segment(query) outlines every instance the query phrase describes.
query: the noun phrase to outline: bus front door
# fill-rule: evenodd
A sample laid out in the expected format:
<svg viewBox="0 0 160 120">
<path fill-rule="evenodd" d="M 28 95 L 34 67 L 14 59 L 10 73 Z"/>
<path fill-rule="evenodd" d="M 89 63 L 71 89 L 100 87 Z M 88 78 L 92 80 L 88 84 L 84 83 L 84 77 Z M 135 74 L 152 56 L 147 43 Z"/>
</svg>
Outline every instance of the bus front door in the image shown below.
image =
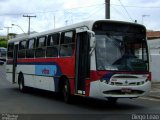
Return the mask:
<svg viewBox="0 0 160 120">
<path fill-rule="evenodd" d="M 75 90 L 76 94 L 83 94 L 84 96 L 85 92 L 86 81 L 89 77 L 90 71 L 90 54 L 89 56 L 90 47 L 89 34 L 86 30 L 86 32 L 83 32 L 77 33 L 76 46 L 76 68 L 75 73 L 76 71 L 75 76 L 75 87 L 76 85 Z"/>
<path fill-rule="evenodd" d="M 17 61 L 17 55 L 18 49 L 18 45 L 14 45 L 13 58 L 13 68 L 12 79 L 12 83 L 16 83 L 16 79 L 17 73 L 16 74 Z"/>
</svg>

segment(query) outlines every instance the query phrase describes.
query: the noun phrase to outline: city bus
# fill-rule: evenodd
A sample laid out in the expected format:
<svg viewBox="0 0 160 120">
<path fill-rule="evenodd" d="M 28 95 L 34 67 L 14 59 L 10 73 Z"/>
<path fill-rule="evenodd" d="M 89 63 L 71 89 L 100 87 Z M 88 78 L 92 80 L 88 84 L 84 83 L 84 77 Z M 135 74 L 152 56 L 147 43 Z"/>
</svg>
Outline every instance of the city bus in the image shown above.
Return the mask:
<svg viewBox="0 0 160 120">
<path fill-rule="evenodd" d="M 149 57 L 146 39 L 146 28 L 142 25 L 135 23 L 121 21 L 105 20 L 94 20 L 92 21 L 86 21 L 56 29 L 12 39 L 8 41 L 7 56 L 7 63 L 6 68 L 7 80 L 13 83 L 17 83 L 20 91 L 25 92 L 26 87 L 30 87 L 50 91 L 61 93 L 64 97 L 64 101 L 68 103 L 72 101 L 72 96 L 78 95 L 79 96 L 101 99 L 105 99 L 114 104 L 119 98 L 135 98 L 146 95 L 148 94 L 151 88 L 151 74 L 149 70 Z"/>
</svg>

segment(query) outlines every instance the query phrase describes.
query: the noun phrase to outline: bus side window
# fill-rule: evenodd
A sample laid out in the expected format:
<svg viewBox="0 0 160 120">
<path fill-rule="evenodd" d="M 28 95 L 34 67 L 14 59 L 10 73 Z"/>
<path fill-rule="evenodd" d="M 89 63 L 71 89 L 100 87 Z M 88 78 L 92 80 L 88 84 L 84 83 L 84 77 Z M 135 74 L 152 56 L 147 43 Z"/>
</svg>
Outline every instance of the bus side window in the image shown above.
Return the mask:
<svg viewBox="0 0 160 120">
<path fill-rule="evenodd" d="M 60 56 L 63 57 L 68 56 L 72 56 L 74 52 L 75 44 L 75 31 L 70 31 L 62 33 L 61 37 L 60 50 Z"/>
<path fill-rule="evenodd" d="M 42 36 L 42 37 L 37 38 L 36 46 L 35 57 L 40 58 L 41 57 L 45 57 L 46 41 L 47 36 L 46 38 L 46 36 Z"/>
<path fill-rule="evenodd" d="M 25 58 L 26 54 L 26 41 L 21 41 L 19 44 L 18 58 Z"/>
<path fill-rule="evenodd" d="M 29 40 L 28 39 L 27 44 L 26 57 L 27 58 L 34 58 L 35 44 L 35 39 L 34 38 Z"/>
<path fill-rule="evenodd" d="M 8 50 L 7 55 L 8 59 L 12 59 L 13 57 L 13 55 L 14 43 L 8 43 L 8 48 L 7 52 Z"/>
<path fill-rule="evenodd" d="M 58 33 L 54 33 L 56 34 L 48 35 L 47 43 L 46 56 L 47 57 L 57 57 L 58 56 L 59 44 L 59 38 L 60 34 Z"/>
</svg>

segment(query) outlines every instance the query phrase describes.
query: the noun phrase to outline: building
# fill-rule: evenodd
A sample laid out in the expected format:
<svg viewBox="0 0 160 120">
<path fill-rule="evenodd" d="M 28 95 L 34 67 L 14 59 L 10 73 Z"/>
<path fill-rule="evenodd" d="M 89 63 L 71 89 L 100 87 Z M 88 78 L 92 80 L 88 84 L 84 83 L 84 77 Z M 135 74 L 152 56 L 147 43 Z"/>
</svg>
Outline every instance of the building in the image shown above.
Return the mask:
<svg viewBox="0 0 160 120">
<path fill-rule="evenodd" d="M 160 38 L 160 31 L 149 31 L 148 30 L 147 35 L 148 40 L 154 40 L 158 38 Z"/>
<path fill-rule="evenodd" d="M 150 55 L 150 69 L 152 73 L 152 81 L 155 82 L 160 82 L 160 31 L 148 31 L 147 33 L 148 43 Z"/>
</svg>

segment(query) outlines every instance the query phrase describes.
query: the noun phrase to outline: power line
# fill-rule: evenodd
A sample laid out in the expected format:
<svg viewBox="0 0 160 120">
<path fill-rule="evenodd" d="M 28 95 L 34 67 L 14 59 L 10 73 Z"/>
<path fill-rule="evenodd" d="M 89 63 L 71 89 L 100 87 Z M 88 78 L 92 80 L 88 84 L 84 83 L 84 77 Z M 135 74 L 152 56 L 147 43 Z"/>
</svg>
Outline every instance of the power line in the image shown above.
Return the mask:
<svg viewBox="0 0 160 120">
<path fill-rule="evenodd" d="M 103 6 L 99 8 L 94 11 L 87 17 L 84 19 L 88 19 L 96 13 L 98 13 L 96 12 L 100 10 L 105 7 Z"/>
<path fill-rule="evenodd" d="M 96 4 L 97 5 L 92 5 L 83 7 L 79 7 L 67 9 L 60 10 L 48 11 L 41 11 L 33 12 L 19 13 L 1 13 L 0 16 L 20 16 L 24 14 L 40 14 L 49 13 L 53 13 L 61 11 L 65 11 L 69 10 L 80 9 L 91 7 L 95 6 L 99 6 L 103 4 Z M 152 9 L 160 9 L 160 6 L 148 6 L 150 7 L 146 6 L 134 6 L 122 5 L 124 6 L 122 7 L 129 7 L 140 8 L 149 9 L 147 8 Z M 111 4 L 109 5 L 116 6 L 122 6 L 118 4 Z M 104 4 L 106 3 L 102 3 Z"/>
<path fill-rule="evenodd" d="M 122 3 L 121 0 L 119 0 L 119 1 L 121 5 L 124 9 L 131 20 L 132 22 L 133 20 L 132 18 L 125 7 Z"/>
<path fill-rule="evenodd" d="M 123 15 L 125 14 L 121 11 L 120 13 L 120 9 L 119 11 L 116 7 L 112 6 L 113 9 L 119 14 L 120 14 L 126 19 L 131 20 L 127 17 L 125 16 L 127 15 Z"/>
<path fill-rule="evenodd" d="M 104 5 L 102 4 L 97 4 L 95 5 L 86 6 L 82 7 L 79 7 L 67 9 L 58 10 L 50 11 L 40 11 L 34 12 L 30 12 L 26 13 L 28 12 L 24 13 L 6 13 L 0 14 L 0 16 L 17 16 L 25 14 L 39 14 L 48 13 L 52 13 L 62 11 L 66 11 L 70 10 L 79 9 L 87 8 L 97 6 Z"/>
<path fill-rule="evenodd" d="M 122 6 L 129 7 L 142 8 L 147 8 L 156 9 L 160 9 L 160 6 L 134 6 L 128 5 L 124 5 Z M 110 4 L 113 6 L 120 6 L 122 5 L 116 4 Z"/>
<path fill-rule="evenodd" d="M 85 13 L 81 14 L 81 15 L 76 12 L 80 12 L 79 11 L 75 11 L 71 10 L 64 11 L 64 18 L 66 19 L 65 22 L 65 26 L 67 22 L 68 23 L 70 20 L 73 24 L 73 20 L 78 18 L 80 21 L 80 18 L 84 20 L 84 19 L 88 19 L 103 7 L 104 7 L 104 4 L 100 4 L 100 5 L 94 7 L 94 9 L 90 10 L 92 9 L 88 8 L 87 11 L 89 15 L 88 14 L 86 18 Z M 73 15 L 77 14 L 76 15 L 76 16 Z M 88 12 L 91 11 L 93 12 Z M 81 16 L 83 17 L 80 17 Z M 74 18 L 75 17 L 77 18 Z"/>
</svg>

